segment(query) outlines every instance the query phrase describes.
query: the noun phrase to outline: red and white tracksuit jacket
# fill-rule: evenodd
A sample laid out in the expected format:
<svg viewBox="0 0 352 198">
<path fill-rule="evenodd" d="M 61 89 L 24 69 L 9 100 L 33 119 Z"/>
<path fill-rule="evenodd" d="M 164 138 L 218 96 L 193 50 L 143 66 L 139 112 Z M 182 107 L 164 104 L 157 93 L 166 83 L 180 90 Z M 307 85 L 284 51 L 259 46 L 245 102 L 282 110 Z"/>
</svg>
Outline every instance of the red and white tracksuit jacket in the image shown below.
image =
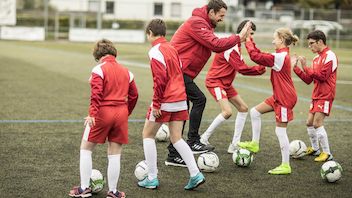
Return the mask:
<svg viewBox="0 0 352 198">
<path fill-rule="evenodd" d="M 153 77 L 154 84 L 153 88 L 154 90 L 152 106 L 153 108 L 158 109 L 169 112 L 176 112 L 180 111 L 187 110 L 187 96 L 185 91 L 185 87 L 183 78 L 182 69 L 181 71 L 182 66 L 177 52 L 175 48 L 171 46 L 169 42 L 163 37 L 156 39 L 152 44 L 152 47 L 149 52 L 150 64 Z"/>
<path fill-rule="evenodd" d="M 210 57 L 212 51 L 217 52 L 221 52 L 229 49 L 239 43 L 241 42 L 239 36 L 235 35 L 225 38 L 219 38 L 214 35 L 214 30 L 215 26 L 211 22 L 208 16 L 207 11 L 207 6 L 203 6 L 205 7 L 193 9 L 192 16 L 181 25 L 173 36 L 170 42 L 176 49 L 179 55 L 183 65 L 183 73 L 192 78 L 193 79 L 198 75 L 203 68 Z"/>
<path fill-rule="evenodd" d="M 90 79 L 91 91 L 91 95 L 89 111 L 89 115 L 95 118 L 99 111 L 99 108 L 103 106 L 107 106 L 128 105 L 129 115 L 132 112 L 136 104 L 138 97 L 138 93 L 133 74 L 126 68 L 121 65 L 116 61 L 114 56 L 108 55 L 100 60 L 101 63 L 93 68 Z"/>
</svg>

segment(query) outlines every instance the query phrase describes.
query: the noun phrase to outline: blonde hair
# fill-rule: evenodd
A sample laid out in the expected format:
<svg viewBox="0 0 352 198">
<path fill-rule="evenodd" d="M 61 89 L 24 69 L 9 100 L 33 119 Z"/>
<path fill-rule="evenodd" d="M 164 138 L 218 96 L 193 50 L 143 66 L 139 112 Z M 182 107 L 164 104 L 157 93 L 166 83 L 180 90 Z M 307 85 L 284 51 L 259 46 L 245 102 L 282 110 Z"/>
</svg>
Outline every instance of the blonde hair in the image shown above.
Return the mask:
<svg viewBox="0 0 352 198">
<path fill-rule="evenodd" d="M 299 40 L 298 36 L 293 34 L 291 30 L 288 28 L 279 28 L 275 30 L 275 32 L 278 36 L 279 38 L 284 40 L 285 45 L 287 46 L 292 45 L 290 44 L 296 45 Z"/>
</svg>

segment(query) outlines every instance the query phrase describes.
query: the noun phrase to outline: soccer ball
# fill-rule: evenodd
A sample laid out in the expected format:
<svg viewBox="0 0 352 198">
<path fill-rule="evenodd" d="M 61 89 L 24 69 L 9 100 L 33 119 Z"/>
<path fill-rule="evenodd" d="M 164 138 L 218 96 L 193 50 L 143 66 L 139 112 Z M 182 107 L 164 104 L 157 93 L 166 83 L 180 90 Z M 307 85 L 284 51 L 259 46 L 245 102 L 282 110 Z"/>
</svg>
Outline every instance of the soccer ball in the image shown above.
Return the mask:
<svg viewBox="0 0 352 198">
<path fill-rule="evenodd" d="M 90 181 L 90 187 L 93 193 L 97 193 L 103 190 L 105 182 L 104 178 L 102 174 L 99 170 L 95 169 L 93 169 L 91 174 Z"/>
<path fill-rule="evenodd" d="M 341 178 L 343 169 L 342 169 L 341 165 L 337 162 L 333 161 L 328 161 L 323 164 L 320 170 L 321 177 L 326 181 L 330 182 L 332 183 L 337 181 Z"/>
<path fill-rule="evenodd" d="M 156 134 L 155 138 L 157 141 L 164 142 L 168 140 L 170 135 L 169 128 L 166 124 L 162 124 L 160 128 L 158 130 Z"/>
<path fill-rule="evenodd" d="M 240 150 L 235 150 L 235 152 L 233 154 L 232 158 L 234 162 L 237 166 L 244 167 L 248 167 L 252 162 L 254 157 L 252 153 L 249 150 L 245 149 L 238 149 Z"/>
<path fill-rule="evenodd" d="M 219 159 L 217 155 L 213 152 L 206 152 L 208 153 L 204 153 L 199 156 L 197 162 L 199 169 L 205 172 L 214 172 L 217 168 L 219 165 Z"/>
<path fill-rule="evenodd" d="M 136 177 L 139 181 L 143 180 L 144 178 L 148 176 L 148 172 L 149 170 L 145 160 L 144 160 L 140 162 L 136 165 L 134 173 Z"/>
<path fill-rule="evenodd" d="M 307 148 L 304 142 L 300 140 L 294 140 L 290 143 L 289 148 L 290 156 L 291 154 L 292 158 L 296 158 L 297 159 L 302 157 L 306 155 L 306 152 Z"/>
</svg>

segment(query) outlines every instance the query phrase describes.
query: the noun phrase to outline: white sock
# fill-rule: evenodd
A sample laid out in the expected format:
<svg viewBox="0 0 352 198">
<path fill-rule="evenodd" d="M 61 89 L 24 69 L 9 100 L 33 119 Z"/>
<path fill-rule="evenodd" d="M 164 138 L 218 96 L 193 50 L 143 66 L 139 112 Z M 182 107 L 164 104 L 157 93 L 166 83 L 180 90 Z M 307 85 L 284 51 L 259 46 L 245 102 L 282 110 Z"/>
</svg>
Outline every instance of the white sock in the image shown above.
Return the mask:
<svg viewBox="0 0 352 198">
<path fill-rule="evenodd" d="M 200 172 L 197 166 L 195 159 L 191 150 L 188 144 L 182 139 L 181 139 L 172 145 L 174 146 L 174 147 L 181 156 L 181 157 L 185 162 L 189 171 L 191 177 L 195 176 Z"/>
<path fill-rule="evenodd" d="M 235 145 L 237 145 L 238 142 L 240 142 L 241 135 L 245 124 L 246 118 L 248 113 L 246 112 L 238 112 L 237 115 L 235 122 L 235 126 L 234 135 L 232 140 L 232 144 Z"/>
<path fill-rule="evenodd" d="M 259 143 L 261 130 L 261 113 L 256 110 L 254 106 L 250 111 L 251 122 L 252 126 L 252 141 L 255 141 Z"/>
<path fill-rule="evenodd" d="M 207 139 L 208 140 L 212 134 L 213 134 L 215 130 L 220 124 L 226 120 L 221 113 L 213 120 L 213 121 L 206 131 L 202 134 L 202 137 Z"/>
<path fill-rule="evenodd" d="M 148 174 L 148 179 L 151 180 L 157 178 L 158 171 L 157 166 L 157 151 L 155 141 L 155 139 L 149 138 L 144 138 L 143 141 L 144 154 L 145 156 L 146 162 L 148 166 L 149 171 Z"/>
<path fill-rule="evenodd" d="M 89 185 L 92 169 L 92 151 L 80 149 L 80 170 L 81 188 L 84 190 L 89 187 Z"/>
<path fill-rule="evenodd" d="M 286 128 L 282 127 L 276 127 L 275 131 L 278 138 L 281 150 L 282 159 L 282 163 L 289 163 L 289 140 L 286 132 Z"/>
<path fill-rule="evenodd" d="M 329 145 L 327 134 L 325 129 L 324 126 L 322 126 L 320 127 L 315 129 L 320 143 L 323 151 L 324 152 L 328 154 L 331 154 L 330 150 Z"/>
<path fill-rule="evenodd" d="M 108 168 L 107 172 L 108 182 L 109 191 L 111 191 L 114 193 L 116 193 L 117 189 L 117 184 L 119 179 L 120 169 L 120 162 L 121 154 L 116 154 L 114 155 L 108 155 Z"/>
<path fill-rule="evenodd" d="M 312 147 L 314 151 L 319 150 L 319 144 L 318 140 L 317 133 L 313 126 L 309 126 L 308 128 L 307 126 L 307 131 L 309 136 Z"/>
</svg>

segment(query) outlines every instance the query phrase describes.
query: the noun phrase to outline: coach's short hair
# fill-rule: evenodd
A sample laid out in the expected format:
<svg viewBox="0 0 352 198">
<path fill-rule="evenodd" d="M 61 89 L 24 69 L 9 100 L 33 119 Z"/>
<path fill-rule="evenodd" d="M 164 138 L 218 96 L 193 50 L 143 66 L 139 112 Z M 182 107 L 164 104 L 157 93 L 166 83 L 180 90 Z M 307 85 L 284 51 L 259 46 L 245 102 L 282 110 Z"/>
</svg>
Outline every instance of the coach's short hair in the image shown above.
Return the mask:
<svg viewBox="0 0 352 198">
<path fill-rule="evenodd" d="M 113 55 L 115 58 L 117 54 L 117 51 L 113 44 L 110 40 L 104 39 L 97 41 L 96 43 L 93 50 L 93 55 L 96 61 L 98 61 L 103 57 L 107 55 Z"/>
<path fill-rule="evenodd" d="M 311 32 L 307 35 L 307 39 L 314 39 L 315 41 L 322 40 L 325 46 L 326 44 L 326 35 L 320 30 L 315 30 Z"/>
<path fill-rule="evenodd" d="M 153 21 L 152 19 L 146 27 L 146 31 L 145 29 L 146 34 L 147 34 L 151 33 L 149 32 L 150 30 L 153 34 L 153 36 L 165 36 L 166 34 L 166 26 L 165 22 L 161 19 L 153 19 Z"/>
<path fill-rule="evenodd" d="M 237 29 L 237 33 L 240 33 L 245 25 L 249 20 L 245 20 L 243 21 L 239 24 Z M 252 20 L 251 25 L 252 23 L 251 27 L 253 31 L 256 31 L 256 26 L 253 22 Z"/>
<path fill-rule="evenodd" d="M 226 3 L 221 0 L 210 0 L 208 3 L 207 8 L 207 12 L 208 14 L 210 10 L 213 9 L 215 13 L 216 13 L 222 9 L 223 7 L 226 11 L 227 10 L 227 6 Z"/>
</svg>

